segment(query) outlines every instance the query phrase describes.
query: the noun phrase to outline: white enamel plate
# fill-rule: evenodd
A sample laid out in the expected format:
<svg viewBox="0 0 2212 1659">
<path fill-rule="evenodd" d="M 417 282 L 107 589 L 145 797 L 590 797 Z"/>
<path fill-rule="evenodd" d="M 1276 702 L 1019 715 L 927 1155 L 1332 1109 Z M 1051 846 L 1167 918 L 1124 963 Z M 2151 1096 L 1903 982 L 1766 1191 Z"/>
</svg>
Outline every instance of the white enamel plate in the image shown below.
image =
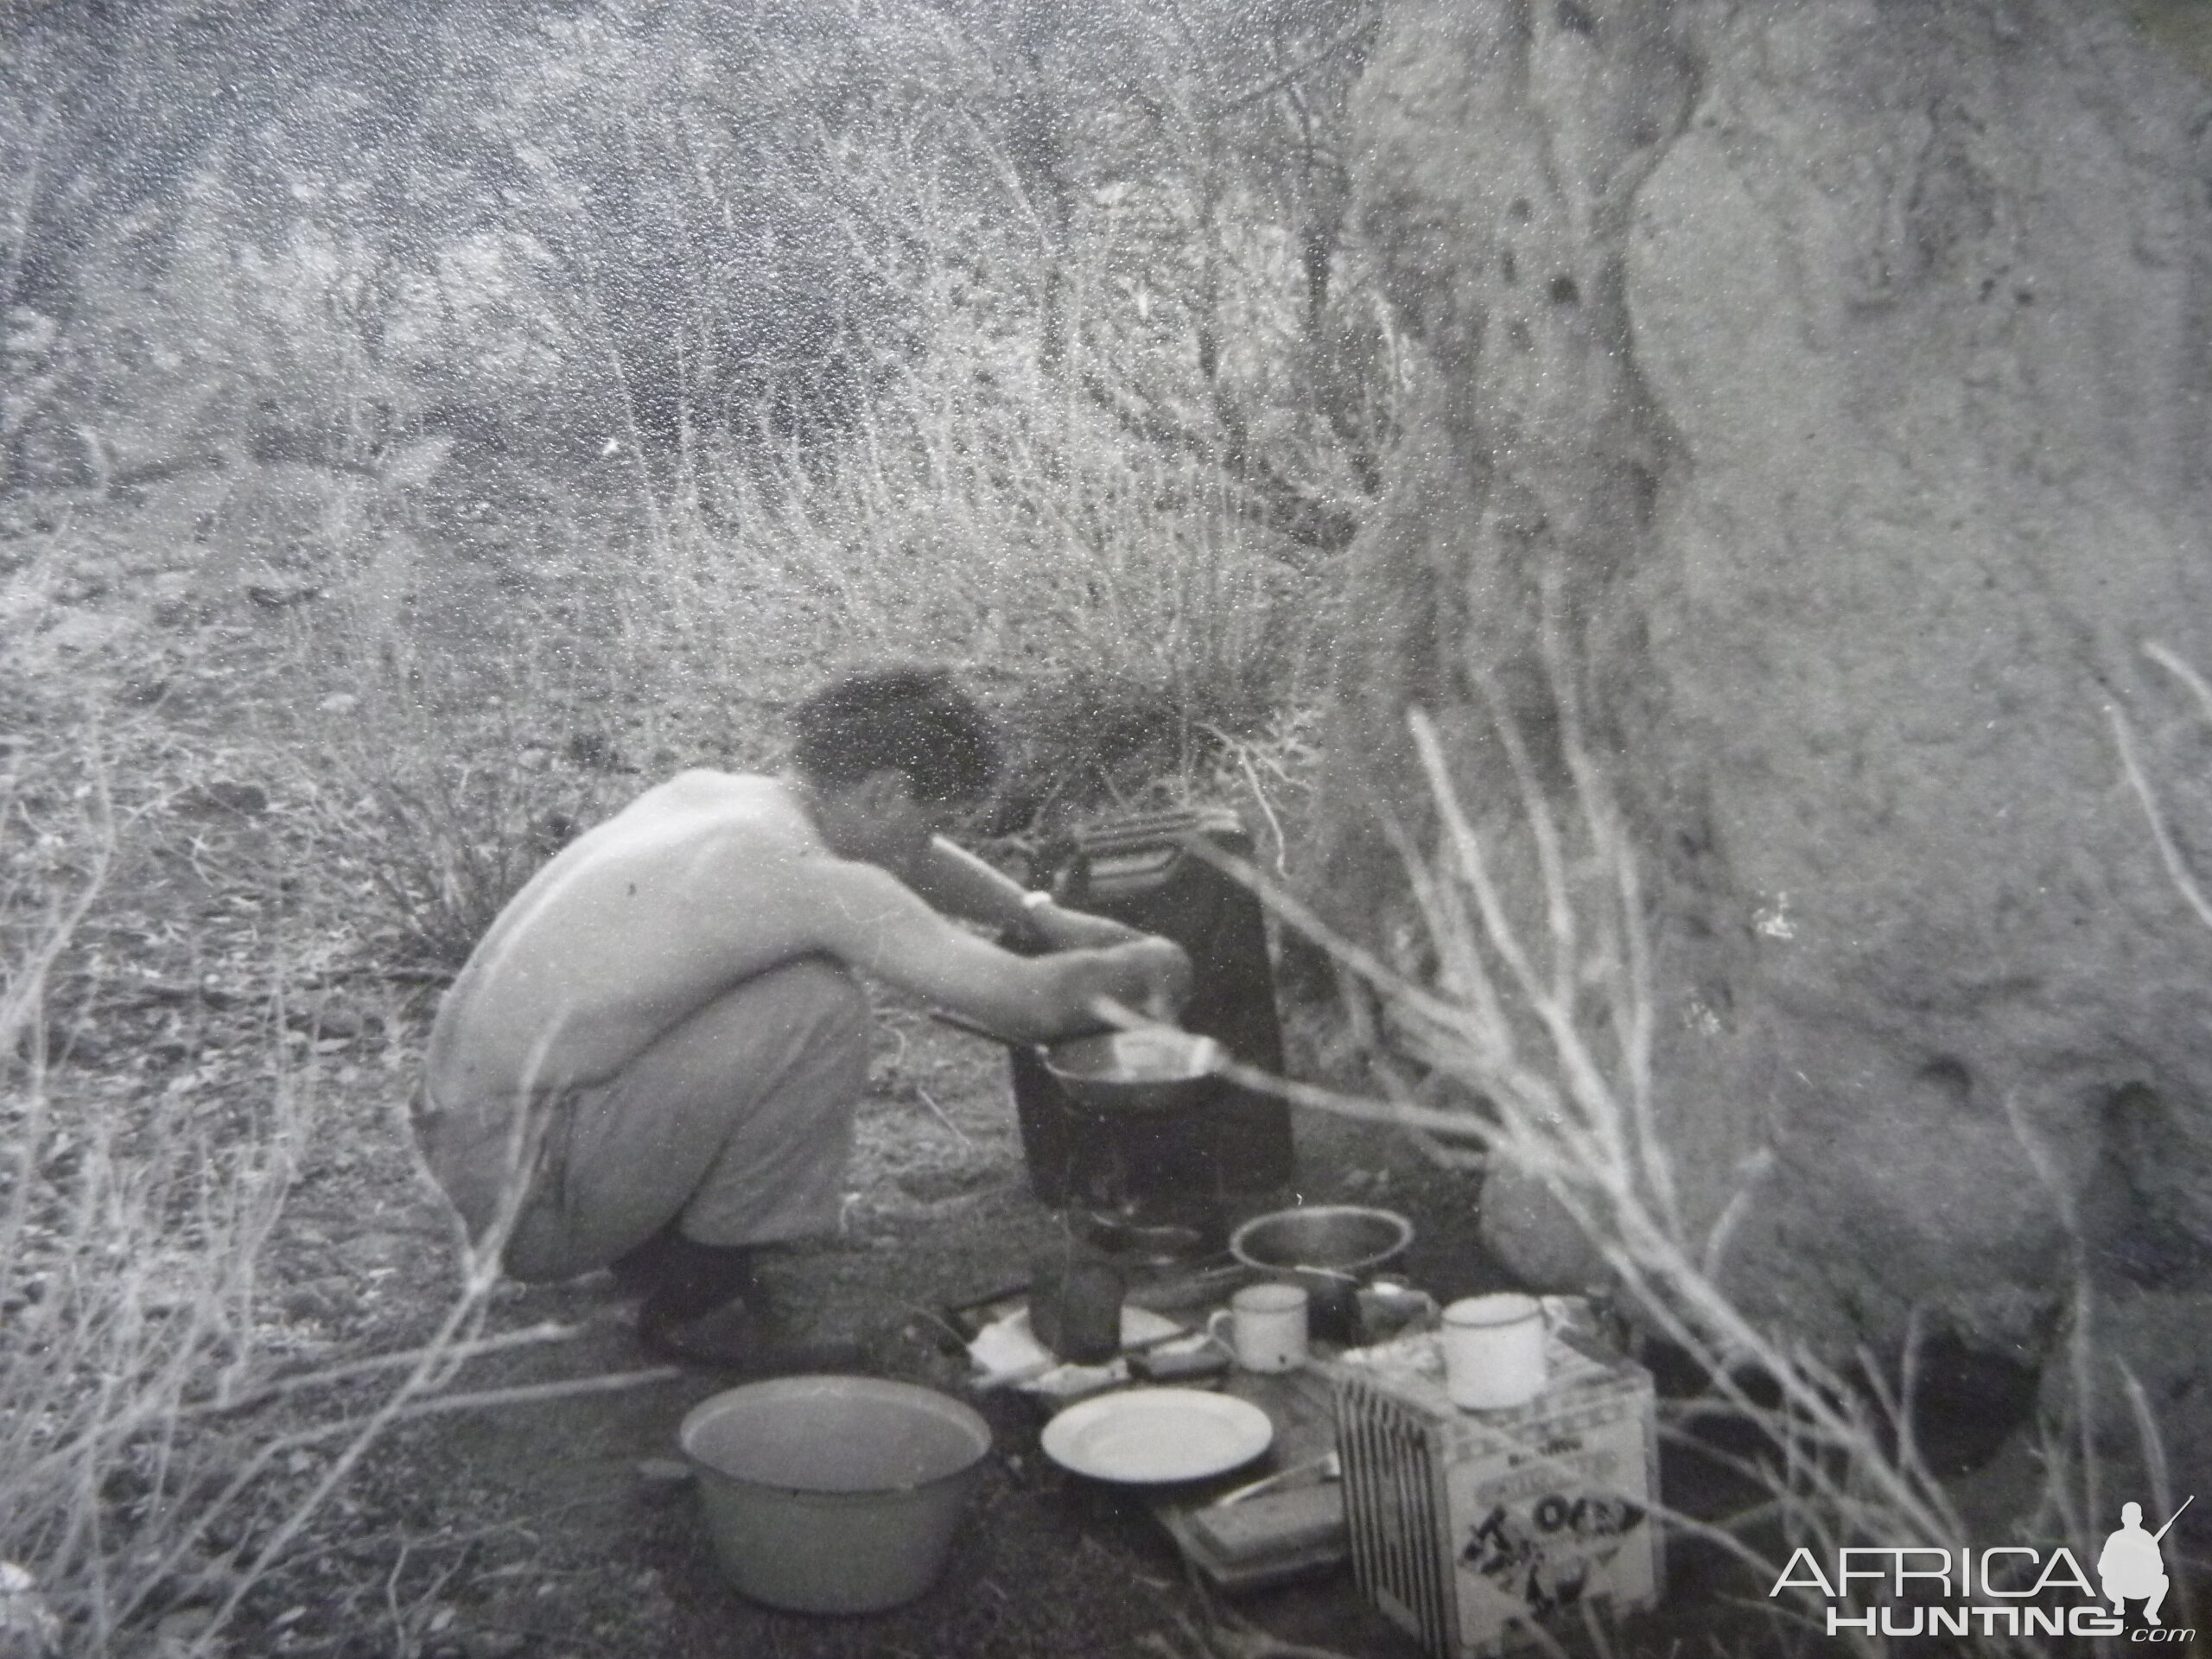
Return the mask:
<svg viewBox="0 0 2212 1659">
<path fill-rule="evenodd" d="M 1045 1451 L 1055 1462 L 1074 1472 L 1099 1479 L 1129 1484 L 1164 1484 L 1200 1479 L 1235 1469 L 1268 1449 L 1274 1430 L 1266 1413 L 1244 1400 L 1203 1390 L 1163 1388 L 1127 1390 L 1100 1395 L 1068 1408 L 1049 1421 L 1040 1440 Z"/>
</svg>

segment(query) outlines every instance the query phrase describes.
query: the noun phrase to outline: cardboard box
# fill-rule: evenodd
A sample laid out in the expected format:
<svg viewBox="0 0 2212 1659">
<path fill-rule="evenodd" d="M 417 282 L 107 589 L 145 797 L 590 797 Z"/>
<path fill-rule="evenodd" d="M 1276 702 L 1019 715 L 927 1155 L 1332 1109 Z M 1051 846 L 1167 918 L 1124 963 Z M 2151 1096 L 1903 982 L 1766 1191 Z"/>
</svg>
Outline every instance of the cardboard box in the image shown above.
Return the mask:
<svg viewBox="0 0 2212 1659">
<path fill-rule="evenodd" d="M 1332 1366 L 1352 1560 L 1357 1582 L 1378 1608 L 1442 1659 L 1481 1659 L 1539 1639 L 1535 1627 L 1579 1629 L 1592 1603 L 1619 1611 L 1653 1602 L 1661 1580 L 1661 1540 L 1649 1509 L 1656 1487 L 1656 1438 L 1651 1377 L 1630 1361 L 1599 1356 L 1554 1336 L 1549 1339 L 1549 1386 L 1534 1402 L 1506 1411 L 1474 1413 L 1451 1404 L 1433 1337 L 1413 1338 L 1374 1351 L 1371 1363 Z"/>
</svg>

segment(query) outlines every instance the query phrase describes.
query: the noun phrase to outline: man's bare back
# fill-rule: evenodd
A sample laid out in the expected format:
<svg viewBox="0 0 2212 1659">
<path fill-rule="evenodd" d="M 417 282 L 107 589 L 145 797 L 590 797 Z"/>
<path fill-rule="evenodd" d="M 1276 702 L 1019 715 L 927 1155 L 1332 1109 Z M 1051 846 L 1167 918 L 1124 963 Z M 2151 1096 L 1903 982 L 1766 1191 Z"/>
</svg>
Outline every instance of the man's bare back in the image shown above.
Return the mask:
<svg viewBox="0 0 2212 1659">
<path fill-rule="evenodd" d="M 653 789 L 569 846 L 530 882 L 480 944 L 447 998 L 429 1061 L 433 1096 L 453 1100 L 592 1084 L 613 1076 L 657 1037 L 738 982 L 814 948 L 804 918 L 810 903 L 809 867 L 833 859 L 787 785 L 778 779 L 693 770 Z"/>
</svg>

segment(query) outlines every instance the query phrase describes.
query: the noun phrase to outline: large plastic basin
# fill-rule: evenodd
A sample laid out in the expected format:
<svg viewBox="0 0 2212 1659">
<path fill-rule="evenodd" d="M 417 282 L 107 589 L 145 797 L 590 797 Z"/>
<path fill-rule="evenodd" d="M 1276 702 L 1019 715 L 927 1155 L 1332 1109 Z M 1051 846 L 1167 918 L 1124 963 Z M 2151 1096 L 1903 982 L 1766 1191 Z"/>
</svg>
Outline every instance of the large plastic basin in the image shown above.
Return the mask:
<svg viewBox="0 0 2212 1659">
<path fill-rule="evenodd" d="M 769 1380 L 718 1393 L 691 1409 L 681 1426 L 679 1444 L 696 1471 L 704 1519 L 722 1565 L 740 1592 L 771 1606 L 810 1613 L 859 1613 L 895 1606 L 923 1594 L 941 1575 L 963 1510 L 992 1442 L 987 1423 L 970 1408 L 925 1388 L 880 1379 L 839 1376 L 806 1376 Z"/>
</svg>

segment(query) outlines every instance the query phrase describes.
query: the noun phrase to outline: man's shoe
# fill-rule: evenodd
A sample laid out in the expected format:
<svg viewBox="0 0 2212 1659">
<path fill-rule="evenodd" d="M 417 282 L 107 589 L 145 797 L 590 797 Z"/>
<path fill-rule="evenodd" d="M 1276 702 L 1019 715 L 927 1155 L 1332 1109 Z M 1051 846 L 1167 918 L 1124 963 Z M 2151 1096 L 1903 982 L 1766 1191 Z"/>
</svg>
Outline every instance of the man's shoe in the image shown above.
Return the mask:
<svg viewBox="0 0 2212 1659">
<path fill-rule="evenodd" d="M 751 1246 L 708 1246 L 685 1236 L 676 1222 L 672 1222 L 608 1266 L 619 1287 L 629 1294 L 672 1300 L 678 1305 L 702 1310 L 736 1296 L 759 1304 L 766 1294 L 758 1275 L 758 1251 Z"/>
<path fill-rule="evenodd" d="M 854 1370 L 863 1360 L 861 1344 L 849 1340 L 794 1341 L 773 1332 L 758 1313 L 741 1300 L 732 1300 L 690 1319 L 677 1319 L 648 1304 L 639 1313 L 639 1341 L 649 1353 L 666 1360 L 752 1377 Z"/>
</svg>

